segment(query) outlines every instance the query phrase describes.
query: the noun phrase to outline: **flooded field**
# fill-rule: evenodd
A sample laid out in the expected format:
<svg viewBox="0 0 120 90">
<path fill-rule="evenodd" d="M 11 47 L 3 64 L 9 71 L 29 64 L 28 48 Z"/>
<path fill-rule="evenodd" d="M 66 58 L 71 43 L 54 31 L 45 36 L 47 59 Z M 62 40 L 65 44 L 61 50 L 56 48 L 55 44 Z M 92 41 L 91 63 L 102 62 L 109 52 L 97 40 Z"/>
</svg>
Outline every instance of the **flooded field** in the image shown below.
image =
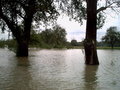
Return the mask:
<svg viewBox="0 0 120 90">
<path fill-rule="evenodd" d="M 35 50 L 30 50 L 30 56 L 27 58 L 17 58 L 13 52 L 6 49 L 0 49 L 0 90 L 119 90 L 120 88 L 120 50 L 98 50 L 98 58 L 99 56 L 100 65 L 98 66 L 86 66 L 84 63 L 84 55 L 81 49 L 51 50 L 39 50 L 41 49 Z"/>
</svg>

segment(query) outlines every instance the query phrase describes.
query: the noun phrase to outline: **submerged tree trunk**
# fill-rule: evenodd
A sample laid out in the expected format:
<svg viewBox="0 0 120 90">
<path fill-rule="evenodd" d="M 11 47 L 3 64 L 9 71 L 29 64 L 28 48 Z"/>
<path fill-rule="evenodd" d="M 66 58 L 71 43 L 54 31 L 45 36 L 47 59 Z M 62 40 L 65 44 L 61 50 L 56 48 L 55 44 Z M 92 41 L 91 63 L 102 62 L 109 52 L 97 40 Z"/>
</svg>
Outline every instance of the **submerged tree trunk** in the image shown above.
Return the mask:
<svg viewBox="0 0 120 90">
<path fill-rule="evenodd" d="M 111 42 L 111 49 L 114 49 L 114 44 L 115 43 Z"/>
<path fill-rule="evenodd" d="M 86 0 L 87 2 L 87 20 L 86 33 L 86 37 L 84 42 L 85 54 L 85 64 L 90 65 L 98 65 L 99 63 L 97 54 L 96 45 L 97 30 L 96 26 L 97 22 L 97 0 Z"/>
<path fill-rule="evenodd" d="M 30 33 L 31 29 L 32 21 L 34 15 L 37 11 L 36 10 L 36 5 L 35 7 L 36 3 L 35 0 L 27 0 L 27 1 L 25 4 L 24 2 L 22 3 L 17 2 L 13 3 L 10 1 L 11 2 L 7 2 L 7 5 L 6 3 L 5 5 L 3 0 L 2 2 L 0 0 L 0 19 L 3 20 L 11 31 L 17 42 L 17 47 L 16 56 L 22 56 L 20 57 L 27 56 L 28 56 L 28 46 L 30 38 Z M 7 10 L 9 11 L 7 12 L 4 11 L 8 9 L 2 9 L 6 7 L 8 6 L 11 8 Z M 19 22 L 19 18 L 23 18 L 20 21 L 21 23 L 19 23 Z M 10 5 L 17 5 L 17 6 L 13 8 L 14 7 Z M 18 10 L 17 9 L 17 8 L 22 8 Z M 3 2 L 4 5 L 2 5 L 2 3 Z M 6 5 L 5 7 L 3 6 Z M 21 25 L 19 24 L 23 24 Z"/>
<path fill-rule="evenodd" d="M 17 46 L 17 51 L 16 56 L 21 57 L 29 56 L 28 55 L 28 41 L 23 40 L 19 42 Z"/>
</svg>

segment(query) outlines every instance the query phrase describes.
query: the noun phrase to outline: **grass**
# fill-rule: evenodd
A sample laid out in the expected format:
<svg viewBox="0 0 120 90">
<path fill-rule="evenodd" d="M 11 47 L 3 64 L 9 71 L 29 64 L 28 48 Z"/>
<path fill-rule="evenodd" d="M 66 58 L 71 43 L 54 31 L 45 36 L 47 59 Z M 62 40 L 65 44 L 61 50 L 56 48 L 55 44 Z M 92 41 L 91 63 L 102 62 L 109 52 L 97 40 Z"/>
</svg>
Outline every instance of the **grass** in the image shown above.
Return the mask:
<svg viewBox="0 0 120 90">
<path fill-rule="evenodd" d="M 112 49 L 111 47 L 97 47 L 97 49 Z M 120 50 L 120 47 L 114 47 L 113 49 L 118 50 Z"/>
<path fill-rule="evenodd" d="M 68 49 L 84 49 L 84 47 L 82 46 L 72 46 L 70 47 L 66 48 Z M 113 48 L 109 47 L 97 47 L 97 49 L 102 49 L 111 50 Z M 120 50 L 120 47 L 114 47 L 113 50 Z"/>
</svg>

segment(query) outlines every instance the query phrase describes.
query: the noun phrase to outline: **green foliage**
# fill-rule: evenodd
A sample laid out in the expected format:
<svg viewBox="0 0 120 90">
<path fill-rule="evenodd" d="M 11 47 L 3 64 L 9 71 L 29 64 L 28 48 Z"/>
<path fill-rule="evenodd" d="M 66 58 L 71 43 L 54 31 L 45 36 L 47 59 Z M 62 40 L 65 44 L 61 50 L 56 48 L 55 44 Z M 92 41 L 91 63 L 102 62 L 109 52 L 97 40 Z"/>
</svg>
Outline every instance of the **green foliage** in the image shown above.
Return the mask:
<svg viewBox="0 0 120 90">
<path fill-rule="evenodd" d="M 5 40 L 0 40 L 0 48 L 4 48 L 5 46 L 5 42 L 6 44 Z"/>
<path fill-rule="evenodd" d="M 120 32 L 117 31 L 117 27 L 110 27 L 107 31 L 106 35 L 102 37 L 102 40 L 107 43 L 111 46 L 112 49 L 117 42 L 118 41 L 120 41 Z"/>
<path fill-rule="evenodd" d="M 30 45 L 34 47 L 35 45 L 35 47 L 48 48 L 61 48 L 65 47 L 66 43 L 66 33 L 65 29 L 61 27 L 58 25 L 55 26 L 51 29 L 47 29 L 43 31 L 42 32 L 37 34 L 38 33 L 33 33 L 31 34 Z"/>
<path fill-rule="evenodd" d="M 6 29 L 5 26 L 6 25 L 8 25 L 7 19 L 13 24 L 17 26 L 22 25 L 24 26 L 25 25 L 25 21 L 27 17 L 32 18 L 33 18 L 33 21 L 37 22 L 35 23 L 40 23 L 40 21 L 47 22 L 51 20 L 56 19 L 58 15 L 58 13 L 55 7 L 54 0 L 1 0 L 0 3 L 0 14 L 1 12 L 0 17 L 1 17 L 0 20 L 0 25 L 2 28 L 2 30 Z M 33 15 L 33 17 L 29 16 L 32 15 Z M 7 29 L 10 28 L 9 26 Z"/>
<path fill-rule="evenodd" d="M 67 34 L 64 28 L 63 28 L 58 25 L 57 24 L 54 28 L 53 26 L 53 33 L 52 40 L 56 47 L 57 46 L 61 46 L 65 44 L 66 42 L 66 34 Z"/>
<path fill-rule="evenodd" d="M 8 48 L 9 49 L 15 52 L 16 51 L 16 47 L 17 45 L 16 40 L 12 39 L 10 40 L 6 40 L 6 45 Z"/>
<path fill-rule="evenodd" d="M 44 31 L 42 31 L 40 35 L 41 35 L 41 39 L 45 42 L 43 43 L 50 44 L 52 40 L 51 41 L 52 34 L 53 34 L 51 29 L 47 29 Z"/>
<path fill-rule="evenodd" d="M 17 42 L 17 46 L 16 53 L 17 51 L 16 55 L 19 56 L 28 56 L 28 45 L 30 38 L 31 27 L 33 23 L 31 22 L 35 22 L 35 24 L 40 25 L 43 21 L 43 23 L 47 23 L 56 19 L 58 15 L 58 13 L 55 7 L 55 5 L 54 0 L 0 0 L 0 22 L 3 30 L 4 32 L 5 26 L 6 24 L 8 27 L 7 29 L 11 30 L 12 33 L 15 38 L 15 39 Z"/>
<path fill-rule="evenodd" d="M 33 30 L 32 30 L 30 39 L 30 43 L 29 41 L 30 46 L 36 47 L 40 47 L 38 46 L 41 45 L 41 36 L 38 34 Z"/>
<path fill-rule="evenodd" d="M 83 23 L 83 19 L 85 19 L 86 21 L 87 17 L 87 10 L 86 3 L 87 5 L 87 0 L 63 0 L 59 1 L 60 3 L 60 9 L 61 7 L 62 11 L 67 12 L 68 16 L 72 16 L 70 17 L 74 19 L 77 21 L 81 24 Z M 103 13 L 99 12 L 97 14 L 97 29 L 101 28 L 104 24 L 105 20 L 105 15 L 104 17 Z"/>
<path fill-rule="evenodd" d="M 73 39 L 72 41 L 71 39 L 71 45 L 74 46 L 78 46 L 78 44 L 77 40 Z"/>
<path fill-rule="evenodd" d="M 105 22 L 105 18 L 106 18 L 103 14 L 103 12 L 102 14 L 101 12 L 97 14 L 97 29 L 98 29 L 102 28 Z"/>
<path fill-rule="evenodd" d="M 87 5 L 89 0 L 56 0 L 59 2 L 59 6 L 61 10 L 68 14 L 72 18 L 76 20 L 80 23 L 82 24 L 83 19 L 85 19 L 86 21 L 87 16 L 87 12 L 86 14 L 87 10 L 85 9 L 87 9 L 86 5 Z M 101 0 L 97 0 L 97 8 L 98 8 L 96 12 L 97 14 L 97 29 L 103 28 L 101 27 L 104 25 L 106 17 L 104 16 L 107 15 L 103 12 L 108 8 L 118 13 L 119 13 L 118 7 L 119 9 L 120 5 L 120 1 L 118 0 L 107 0 L 103 1 Z"/>
<path fill-rule="evenodd" d="M 21 39 L 26 39 L 26 37 L 29 41 L 29 36 L 30 36 L 29 34 L 31 26 L 32 21 L 36 22 L 37 26 L 42 22 L 47 23 L 50 21 L 52 21 L 56 19 L 58 15 L 58 13 L 55 7 L 54 0 L 1 0 L 0 3 L 0 26 L 2 31 L 10 29 L 15 38 L 16 38 L 17 42 L 19 41 L 20 43 Z"/>
<path fill-rule="evenodd" d="M 86 19 L 86 7 L 85 0 L 57 0 L 58 3 L 59 1 L 59 6 L 60 10 L 63 10 L 61 11 L 67 13 L 67 15 L 71 17 L 71 18 L 76 20 L 77 21 L 82 24 L 83 19 Z"/>
<path fill-rule="evenodd" d="M 15 52 L 16 48 L 16 44 L 17 45 L 15 40 L 13 39 L 9 39 L 11 40 L 0 40 L 0 48 L 7 48 Z"/>
</svg>

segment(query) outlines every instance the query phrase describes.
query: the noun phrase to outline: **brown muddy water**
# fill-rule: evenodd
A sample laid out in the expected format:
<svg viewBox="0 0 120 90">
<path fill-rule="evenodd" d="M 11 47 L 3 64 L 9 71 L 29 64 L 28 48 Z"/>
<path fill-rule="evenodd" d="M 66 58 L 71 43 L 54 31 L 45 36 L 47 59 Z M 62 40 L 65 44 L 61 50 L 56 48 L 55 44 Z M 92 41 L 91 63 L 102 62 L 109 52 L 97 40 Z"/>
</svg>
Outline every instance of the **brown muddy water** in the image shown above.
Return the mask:
<svg viewBox="0 0 120 90">
<path fill-rule="evenodd" d="M 30 50 L 30 56 L 27 58 L 19 58 L 15 57 L 15 53 L 12 52 L 6 49 L 0 49 L 0 90 L 120 90 L 120 50 L 98 50 L 98 55 L 100 63 L 100 65 L 98 66 L 86 66 L 84 63 L 84 54 L 83 54 L 81 49 L 77 49 L 59 50 L 39 50 L 41 49 L 35 50 Z"/>
</svg>

